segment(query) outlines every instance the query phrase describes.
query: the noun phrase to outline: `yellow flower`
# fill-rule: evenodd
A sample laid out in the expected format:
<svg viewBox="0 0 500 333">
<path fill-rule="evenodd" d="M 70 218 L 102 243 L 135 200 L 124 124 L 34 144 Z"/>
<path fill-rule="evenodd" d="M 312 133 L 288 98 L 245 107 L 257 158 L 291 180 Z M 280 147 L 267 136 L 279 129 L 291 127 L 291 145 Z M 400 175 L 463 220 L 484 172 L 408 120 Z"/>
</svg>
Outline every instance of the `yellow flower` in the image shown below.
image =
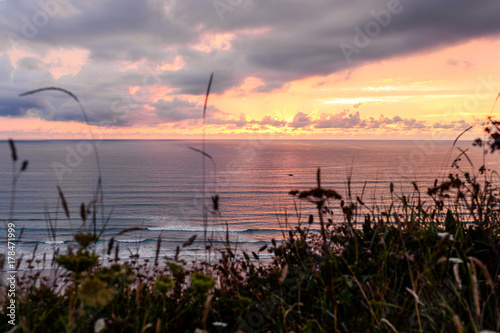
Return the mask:
<svg viewBox="0 0 500 333">
<path fill-rule="evenodd" d="M 79 294 L 81 301 L 85 304 L 92 307 L 103 306 L 107 305 L 113 299 L 114 295 L 114 291 L 108 288 L 106 283 L 97 279 L 87 278 L 83 281 L 80 287 Z"/>
<path fill-rule="evenodd" d="M 215 284 L 215 282 L 212 277 L 209 276 L 204 274 L 195 272 L 196 273 L 191 274 L 191 287 L 196 291 L 202 294 L 204 294 L 208 292 Z"/>
<path fill-rule="evenodd" d="M 167 276 L 163 276 L 158 278 L 155 283 L 155 288 L 160 291 L 160 292 L 165 293 L 171 290 L 174 286 L 174 282 L 171 277 Z"/>
</svg>

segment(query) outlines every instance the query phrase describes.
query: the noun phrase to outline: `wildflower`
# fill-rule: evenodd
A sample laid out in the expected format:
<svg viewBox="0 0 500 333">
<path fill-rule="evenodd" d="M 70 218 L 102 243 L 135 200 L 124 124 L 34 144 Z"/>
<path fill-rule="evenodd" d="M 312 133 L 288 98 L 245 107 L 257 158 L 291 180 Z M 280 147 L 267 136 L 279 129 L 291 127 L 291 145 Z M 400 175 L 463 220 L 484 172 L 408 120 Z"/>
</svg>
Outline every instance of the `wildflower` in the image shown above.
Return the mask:
<svg viewBox="0 0 500 333">
<path fill-rule="evenodd" d="M 83 272 L 93 266 L 98 262 L 98 256 L 94 253 L 90 253 L 87 251 L 78 251 L 75 255 L 70 248 L 68 255 L 59 255 L 55 261 L 60 265 L 64 267 L 68 270 L 77 273 Z"/>
<path fill-rule="evenodd" d="M 174 282 L 170 276 L 164 276 L 158 278 L 155 283 L 155 288 L 161 292 L 162 293 L 166 293 L 171 290 L 174 286 Z"/>
<path fill-rule="evenodd" d="M 75 235 L 74 234 L 74 239 L 83 247 L 81 248 L 86 248 L 91 244 L 97 242 L 98 238 L 95 234 L 90 233 L 84 234 L 86 233 L 79 233 Z"/>
<path fill-rule="evenodd" d="M 207 333 L 207 331 L 197 328 L 195 329 L 195 333 Z"/>
<path fill-rule="evenodd" d="M 462 260 L 458 258 L 449 258 L 449 261 L 453 263 L 463 263 L 463 260 Z"/>
<path fill-rule="evenodd" d="M 437 233 L 437 236 L 441 238 L 447 238 L 451 241 L 453 241 L 454 240 L 453 235 L 449 234 L 451 233 L 445 232 L 441 232 Z"/>
<path fill-rule="evenodd" d="M 177 275 L 183 273 L 184 269 L 184 267 L 183 266 L 173 262 L 168 262 L 167 264 L 169 268 L 173 275 Z"/>
<path fill-rule="evenodd" d="M 98 333 L 105 329 L 106 326 L 104 318 L 99 318 L 95 323 L 94 328 L 94 332 Z"/>
<path fill-rule="evenodd" d="M 104 282 L 97 279 L 86 278 L 83 282 L 80 287 L 80 291 L 79 296 L 82 302 L 87 305 L 93 307 L 100 306 L 104 306 L 108 304 L 112 299 L 114 295 L 113 290 L 107 288 L 107 283 Z"/>
<path fill-rule="evenodd" d="M 215 282 L 213 278 L 207 275 L 200 273 L 195 273 L 191 274 L 191 284 L 192 288 L 200 293 L 207 293 L 215 284 Z"/>
</svg>

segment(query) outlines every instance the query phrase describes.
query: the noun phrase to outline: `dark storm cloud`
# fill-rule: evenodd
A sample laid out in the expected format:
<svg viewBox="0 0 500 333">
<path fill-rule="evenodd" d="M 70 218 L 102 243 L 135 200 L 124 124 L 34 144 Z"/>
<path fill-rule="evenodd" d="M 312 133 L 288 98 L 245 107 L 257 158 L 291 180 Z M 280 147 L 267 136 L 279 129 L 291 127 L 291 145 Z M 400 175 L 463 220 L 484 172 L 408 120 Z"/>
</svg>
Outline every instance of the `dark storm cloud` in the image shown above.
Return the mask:
<svg viewBox="0 0 500 333">
<path fill-rule="evenodd" d="M 500 21 L 497 17 L 500 7 L 500 2 L 491 0 L 479 3 L 468 1 L 405 1 L 397 2 L 393 1 L 350 1 L 348 6 L 345 2 L 324 2 L 316 1 L 304 3 L 304 7 L 317 5 L 317 17 L 312 19 L 303 14 L 296 17 L 290 17 L 289 24 L 273 26 L 269 34 L 256 38 L 250 38 L 247 43 L 240 45 L 249 64 L 257 71 L 275 74 L 284 83 L 292 80 L 314 75 L 324 75 L 357 66 L 370 61 L 432 49 L 465 41 L 473 38 L 497 35 L 500 31 Z M 375 19 L 381 20 L 383 13 L 390 13 L 387 3 L 400 3 L 392 10 L 399 13 L 386 16 L 384 26 Z M 365 31 L 375 26 L 370 37 Z"/>
<path fill-rule="evenodd" d="M 35 48 L 43 46 L 79 47 L 90 50 L 92 58 L 103 60 L 138 60 L 145 58 L 158 60 L 163 58 L 162 48 L 166 46 L 184 43 L 196 37 L 196 32 L 173 22 L 169 17 L 161 1 L 125 1 L 119 0 L 97 1 L 38 1 L 21 0 L 8 2 L 2 6 L 7 7 L 0 27 L 7 35 L 3 42 L 4 48 L 8 46 L 10 32 L 16 34 L 24 44 L 29 44 Z M 42 5 L 48 3 L 52 5 Z"/>
<path fill-rule="evenodd" d="M 0 116 L 15 117 L 38 117 L 45 120 L 54 121 L 71 121 L 84 122 L 84 116 L 75 101 L 65 94 L 57 91 L 47 91 L 24 97 L 18 95 L 24 92 L 44 87 L 62 86 L 71 91 L 79 97 L 87 111 L 89 122 L 96 125 L 111 126 L 126 126 L 141 119 L 135 114 L 137 107 L 147 103 L 129 95 L 119 94 L 109 87 L 124 88 L 142 81 L 138 74 L 128 76 L 108 67 L 106 71 L 102 68 L 84 68 L 77 76 L 67 75 L 56 80 L 48 70 L 43 68 L 44 64 L 36 58 L 23 58 L 18 61 L 18 66 L 14 69 L 7 55 L 0 57 L 0 109 Z"/>
<path fill-rule="evenodd" d="M 44 11 L 38 2 L 19 0 L 7 2 L 2 27 L 4 31 L 21 32 L 28 25 L 26 18 L 38 31 L 32 39 L 41 43 L 89 48 L 94 56 L 115 59 L 119 58 L 136 59 L 143 57 L 161 57 L 161 48 L 192 44 L 205 32 L 237 32 L 246 29 L 269 28 L 269 33 L 253 37 L 248 35 L 234 41 L 234 55 L 244 55 L 247 63 L 261 69 L 269 69 L 280 72 L 292 70 L 294 75 L 318 74 L 322 75 L 346 67 L 345 58 L 339 46 L 342 41 L 355 45 L 356 27 L 366 34 L 366 29 L 376 31 L 375 25 L 379 19 L 380 31 L 374 37 L 369 36 L 369 43 L 354 59 L 360 62 L 457 42 L 477 37 L 497 34 L 500 30 L 500 22 L 497 18 L 500 5 L 497 0 L 486 0 L 479 3 L 467 0 L 426 0 L 414 1 L 406 0 L 346 1 L 314 0 L 305 2 L 297 0 L 279 1 L 248 0 L 226 12 L 221 20 L 212 1 L 185 0 L 171 1 L 149 1 L 117 0 L 80 2 L 70 1 L 48 16 L 47 24 L 36 27 L 35 13 Z"/>
<path fill-rule="evenodd" d="M 0 116 L 9 117 L 22 117 L 27 115 L 30 110 L 38 110 L 43 109 L 47 106 L 40 101 L 31 99 L 20 99 L 16 97 L 6 96 L 1 96 L 2 102 L 0 105 Z"/>
<path fill-rule="evenodd" d="M 17 118 L 22 117 L 35 117 L 50 121 L 71 121 L 84 122 L 85 119 L 80 109 L 73 100 L 64 94 L 55 92 L 49 92 L 23 97 L 18 96 L 22 91 L 9 90 L 0 92 L 0 116 Z M 88 119 L 91 124 L 105 126 L 125 126 L 130 124 L 123 112 L 113 111 L 107 103 L 100 99 L 97 100 L 84 102 Z"/>
<path fill-rule="evenodd" d="M 347 1 L 325 1 L 321 0 L 276 2 L 262 1 L 248 1 L 224 13 L 224 20 L 219 20 L 210 10 L 208 2 L 197 12 L 194 0 L 175 3 L 172 8 L 190 24 L 203 24 L 206 31 L 235 32 L 236 36 L 231 43 L 233 47 L 222 55 L 231 62 L 220 62 L 220 53 L 187 62 L 187 68 L 196 67 L 209 61 L 215 71 L 232 69 L 236 84 L 242 81 L 242 77 L 254 76 L 263 80 L 265 84 L 254 89 L 258 92 L 269 92 L 280 88 L 290 81 L 316 75 L 325 75 L 354 68 L 367 62 L 444 47 L 467 41 L 474 38 L 499 35 L 500 21 L 497 17 L 500 7 L 499 1 L 490 0 L 479 3 L 466 0 L 454 0 L 434 1 L 430 0 L 412 1 L 407 0 Z M 245 29 L 265 29 L 266 32 L 254 34 L 237 33 Z M 202 92 L 192 88 L 183 87 L 184 91 Z"/>
</svg>

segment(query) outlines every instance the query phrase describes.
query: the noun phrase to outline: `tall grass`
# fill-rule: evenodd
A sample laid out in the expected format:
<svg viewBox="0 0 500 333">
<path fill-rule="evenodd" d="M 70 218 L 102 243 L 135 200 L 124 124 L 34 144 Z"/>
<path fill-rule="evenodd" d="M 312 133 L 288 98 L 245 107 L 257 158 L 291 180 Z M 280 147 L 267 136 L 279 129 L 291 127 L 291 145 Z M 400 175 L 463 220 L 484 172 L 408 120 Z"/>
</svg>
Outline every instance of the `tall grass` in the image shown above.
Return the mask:
<svg viewBox="0 0 500 333">
<path fill-rule="evenodd" d="M 187 265 L 182 259 L 182 249 L 193 245 L 194 236 L 179 245 L 175 257 L 167 260 L 159 257 L 162 239 L 158 238 L 155 260 L 139 262 L 133 258 L 121 258 L 113 237 L 108 242 L 108 254 L 115 252 L 115 258 L 108 263 L 101 261 L 91 245 L 103 234 L 91 231 L 75 233 L 76 248 L 68 246 L 66 254 L 55 254 L 54 260 L 42 267 L 54 268 L 57 274 L 48 276 L 37 270 L 29 270 L 18 278 L 17 305 L 17 325 L 13 328 L 6 320 L 0 323 L 0 330 L 16 332 L 350 332 L 463 332 L 500 331 L 500 197 L 496 172 L 481 166 L 473 173 L 464 171 L 460 158 L 467 162 L 467 151 L 462 151 L 452 165 L 454 170 L 447 178 L 435 181 L 432 187 L 422 190 L 415 181 L 412 192 L 403 194 L 395 193 L 393 184 L 387 184 L 391 199 L 387 206 L 371 205 L 352 191 L 348 179 L 346 196 L 322 186 L 321 169 L 317 171 L 316 184 L 309 190 L 292 189 L 289 193 L 297 202 L 304 201 L 314 206 L 317 211 L 305 219 L 290 217 L 285 220 L 284 239 L 249 253 L 231 248 L 229 235 L 223 248 L 217 249 L 220 259 Z M 475 145 L 489 155 L 500 148 L 500 123 L 491 120 L 486 130 L 487 140 L 476 140 Z M 97 206 L 88 203 L 80 214 L 82 226 L 90 215 L 95 218 Z M 2 313 L 7 314 L 6 293 L 2 290 Z M 259 260 L 263 252 L 271 253 L 270 261 Z M 142 230 L 137 227 L 125 229 L 120 233 L 132 233 Z M 199 151 L 206 158 L 213 160 L 203 149 Z M 334 213 L 333 207 L 341 207 L 341 213 Z M 213 200 L 214 208 L 218 208 L 218 201 Z M 69 217 L 70 206 L 65 209 Z M 62 190 L 60 196 L 64 206 Z"/>
</svg>

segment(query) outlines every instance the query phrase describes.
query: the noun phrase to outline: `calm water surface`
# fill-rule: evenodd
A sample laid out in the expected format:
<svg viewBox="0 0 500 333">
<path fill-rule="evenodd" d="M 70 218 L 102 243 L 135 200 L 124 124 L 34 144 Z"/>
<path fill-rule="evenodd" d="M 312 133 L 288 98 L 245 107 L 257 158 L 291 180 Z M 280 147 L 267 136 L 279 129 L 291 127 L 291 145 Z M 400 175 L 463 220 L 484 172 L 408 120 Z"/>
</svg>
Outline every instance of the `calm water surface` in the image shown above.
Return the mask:
<svg viewBox="0 0 500 333">
<path fill-rule="evenodd" d="M 293 198 L 287 193 L 293 189 L 304 190 L 316 186 L 316 168 L 321 168 L 322 186 L 334 189 L 344 197 L 348 196 L 347 179 L 351 177 L 351 193 L 353 197 L 362 196 L 365 202 L 382 206 L 390 200 L 389 183 L 393 182 L 397 194 L 411 193 L 413 180 L 425 191 L 436 178 L 441 179 L 452 171 L 450 165 L 459 152 L 456 148 L 451 154 L 452 141 L 248 141 L 207 141 L 206 150 L 213 158 L 213 162 L 206 158 L 206 181 L 207 205 L 211 205 L 210 195 L 219 194 L 220 215 L 209 215 L 209 236 L 218 244 L 224 237 L 227 224 L 232 242 L 240 249 L 254 250 L 281 236 L 282 224 L 286 219 L 292 225 L 297 222 Z M 202 148 L 199 141 L 104 141 L 98 144 L 103 179 L 105 218 L 109 219 L 103 239 L 116 236 L 123 258 L 138 252 L 141 257 L 154 257 L 158 235 L 163 238 L 161 255 L 173 255 L 175 248 L 194 234 L 198 234 L 197 241 L 190 247 L 182 251 L 181 255 L 193 258 L 203 256 L 202 197 L 203 172 L 202 167 L 202 155 L 187 147 Z M 92 200 L 98 178 L 96 162 L 91 146 L 86 141 L 21 141 L 16 143 L 20 160 L 29 159 L 29 169 L 21 175 L 18 183 L 14 219 L 18 230 L 24 228 L 22 242 L 18 244 L 17 255 L 30 254 L 39 241 L 38 255 L 46 253 L 50 256 L 57 247 L 65 247 L 81 224 L 80 205 Z M 11 191 L 12 167 L 8 142 L 0 142 L 0 211 L 4 220 L 8 219 Z M 478 168 L 482 163 L 481 151 L 466 141 L 457 145 L 464 149 L 470 148 L 469 155 Z M 69 205 L 71 217 L 67 220 L 58 197 L 57 184 L 61 187 Z M 47 232 L 47 222 L 49 217 L 57 227 L 56 242 L 52 241 Z M 312 212 L 310 205 L 298 202 L 298 207 L 303 217 Z M 145 230 L 115 236 L 121 229 L 138 226 Z M 99 251 L 104 251 L 107 245 L 103 242 L 97 245 Z M 493 165 L 499 160 L 489 155 L 489 163 Z M 99 214 L 97 227 L 101 228 L 102 218 Z M 333 203 L 334 211 L 339 203 Z M 5 236 L 5 227 L 0 230 Z M 6 245 L 2 242 L 2 252 Z"/>
</svg>

